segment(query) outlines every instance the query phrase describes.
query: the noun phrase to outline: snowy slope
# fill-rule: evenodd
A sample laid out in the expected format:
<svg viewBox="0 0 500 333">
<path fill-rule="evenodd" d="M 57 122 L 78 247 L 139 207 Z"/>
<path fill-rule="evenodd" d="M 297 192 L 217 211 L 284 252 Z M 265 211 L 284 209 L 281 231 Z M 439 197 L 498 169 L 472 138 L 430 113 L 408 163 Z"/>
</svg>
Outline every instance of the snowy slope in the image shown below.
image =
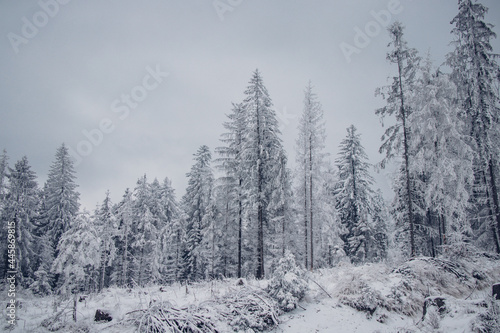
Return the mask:
<svg viewBox="0 0 500 333">
<path fill-rule="evenodd" d="M 344 264 L 335 268 L 320 270 L 307 274 L 309 289 L 299 308 L 279 316 L 280 325 L 272 331 L 293 333 L 315 332 L 471 332 L 482 324 L 479 318 L 491 313 L 491 286 L 500 276 L 500 261 L 476 257 L 454 263 L 444 260 L 435 260 L 431 258 L 419 258 L 402 264 L 395 268 L 382 264 L 355 266 Z M 147 308 L 151 305 L 169 301 L 176 308 L 203 306 L 213 320 L 222 321 L 216 323 L 220 332 L 232 331 L 221 316 L 214 315 L 219 306 L 213 305 L 222 300 L 224 295 L 233 295 L 243 288 L 264 289 L 268 281 L 246 280 L 243 286 L 239 286 L 235 278 L 222 281 L 200 282 L 187 287 L 178 283 L 170 286 L 155 286 L 132 289 L 109 288 L 101 294 L 89 295 L 86 300 L 78 303 L 77 324 L 72 323 L 72 300 L 63 301 L 58 306 L 58 311 L 65 308 L 59 319 L 60 332 L 134 332 L 138 328 L 132 323 L 130 312 Z M 18 309 L 19 323 L 14 332 L 49 332 L 41 325 L 43 320 L 54 316 L 54 297 L 36 298 L 25 293 L 17 298 L 22 302 L 22 308 Z M 445 299 L 446 308 L 440 314 L 437 307 L 430 307 L 422 321 L 423 301 L 430 296 L 439 296 Z M 95 323 L 93 319 L 96 309 L 108 310 L 114 318 L 110 323 Z"/>
</svg>

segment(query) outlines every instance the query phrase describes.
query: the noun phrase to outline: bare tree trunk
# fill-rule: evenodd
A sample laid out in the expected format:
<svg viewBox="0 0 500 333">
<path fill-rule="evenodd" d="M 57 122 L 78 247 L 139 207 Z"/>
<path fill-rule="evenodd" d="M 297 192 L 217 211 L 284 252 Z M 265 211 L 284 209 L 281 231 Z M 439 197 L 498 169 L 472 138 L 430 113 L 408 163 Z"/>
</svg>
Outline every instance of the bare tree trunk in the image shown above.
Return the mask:
<svg viewBox="0 0 500 333">
<path fill-rule="evenodd" d="M 77 302 L 78 304 L 77 300 L 78 296 L 76 292 L 74 295 L 73 302 L 73 313 L 72 315 L 74 322 L 77 322 Z"/>
</svg>

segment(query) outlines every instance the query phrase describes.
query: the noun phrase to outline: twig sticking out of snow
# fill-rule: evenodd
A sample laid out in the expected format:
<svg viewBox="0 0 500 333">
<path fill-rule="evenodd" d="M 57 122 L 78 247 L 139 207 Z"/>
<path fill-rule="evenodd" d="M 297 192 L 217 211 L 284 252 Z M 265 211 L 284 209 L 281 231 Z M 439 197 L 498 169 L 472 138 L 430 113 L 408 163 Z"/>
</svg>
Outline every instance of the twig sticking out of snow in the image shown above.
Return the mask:
<svg viewBox="0 0 500 333">
<path fill-rule="evenodd" d="M 308 276 L 308 280 L 312 281 L 314 283 L 330 297 L 328 298 L 332 298 L 332 296 L 318 283 L 309 277 Z"/>
</svg>

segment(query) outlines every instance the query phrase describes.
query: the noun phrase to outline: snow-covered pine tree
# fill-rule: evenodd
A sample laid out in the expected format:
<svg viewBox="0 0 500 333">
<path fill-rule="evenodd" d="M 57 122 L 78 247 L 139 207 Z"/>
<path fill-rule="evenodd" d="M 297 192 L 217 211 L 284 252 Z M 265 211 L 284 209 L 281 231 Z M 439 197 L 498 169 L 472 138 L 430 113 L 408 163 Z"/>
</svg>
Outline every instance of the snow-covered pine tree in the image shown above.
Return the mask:
<svg viewBox="0 0 500 333">
<path fill-rule="evenodd" d="M 203 278 L 205 260 L 206 253 L 203 253 L 200 244 L 202 241 L 202 234 L 207 218 L 208 211 L 212 200 L 213 180 L 213 174 L 210 166 L 211 160 L 211 154 L 209 148 L 203 144 L 194 155 L 195 163 L 187 174 L 188 180 L 188 186 L 185 194 L 182 199 L 182 206 L 186 215 L 185 246 L 183 256 L 183 263 L 184 267 L 181 278 L 185 280 L 195 281 Z"/>
<path fill-rule="evenodd" d="M 100 253 L 101 243 L 99 232 L 89 213 L 84 211 L 74 217 L 70 223 L 71 227 L 62 234 L 57 249 L 57 256 L 52 265 L 52 271 L 61 277 L 59 281 L 59 293 L 68 296 L 75 293 L 82 292 L 95 291 L 96 283 L 91 280 L 100 266 L 101 251 Z"/>
<path fill-rule="evenodd" d="M 225 212 L 225 218 L 227 225 L 231 221 L 237 225 L 237 278 L 242 277 L 243 255 L 242 249 L 244 226 L 243 220 L 246 207 L 244 195 L 244 182 L 248 177 L 248 171 L 245 167 L 243 157 L 244 141 L 246 128 L 245 123 L 246 115 L 245 110 L 242 104 L 233 104 L 232 112 L 226 116 L 230 119 L 222 125 L 228 132 L 221 134 L 221 141 L 226 145 L 216 148 L 219 157 L 216 161 L 218 164 L 218 168 L 224 172 L 224 176 L 219 179 L 220 187 L 218 198 L 225 200 L 220 209 L 221 212 Z M 226 239 L 231 239 L 231 235 L 227 235 Z M 225 257 L 226 262 L 229 257 Z"/>
<path fill-rule="evenodd" d="M 304 261 L 306 269 L 314 269 L 314 246 L 315 242 L 314 231 L 316 227 L 314 218 L 317 217 L 317 222 L 322 221 L 322 217 L 315 214 L 321 212 L 317 209 L 321 206 L 318 201 L 321 200 L 322 176 L 323 161 L 325 154 L 323 151 L 326 138 L 322 107 L 314 91 L 310 81 L 304 92 L 304 101 L 303 112 L 298 126 L 299 132 L 299 136 L 296 142 L 296 158 L 298 182 L 297 191 L 301 215 L 303 216 L 304 235 Z"/>
<path fill-rule="evenodd" d="M 36 253 L 34 251 L 36 240 L 34 236 L 34 222 L 37 218 L 38 213 L 39 201 L 38 185 L 36 179 L 36 173 L 32 171 L 26 156 L 25 156 L 15 164 L 13 168 L 9 168 L 7 175 L 9 180 L 7 188 L 2 215 L 2 223 L 8 225 L 10 230 L 14 230 L 15 241 L 15 259 L 11 261 L 12 258 L 3 253 L 2 255 L 9 258 L 7 267 L 12 271 L 18 271 L 18 281 L 22 286 L 26 288 L 33 282 L 35 265 L 37 261 Z"/>
<path fill-rule="evenodd" d="M 473 181 L 473 168 L 472 164 L 474 153 L 466 141 L 465 131 L 466 127 L 457 104 L 457 96 L 456 87 L 450 80 L 448 75 L 432 69 L 432 63 L 428 58 L 415 85 L 415 89 L 410 102 L 415 110 L 409 117 L 409 125 L 412 135 L 410 148 L 414 155 L 410 172 L 421 176 L 417 178 L 422 194 L 423 214 L 428 221 L 426 225 L 431 229 L 427 233 L 431 239 L 430 246 L 434 255 L 436 246 L 450 245 L 456 248 L 463 244 L 464 237 L 471 234 L 468 218 L 469 202 L 469 194 Z"/>
<path fill-rule="evenodd" d="M 236 184 L 226 174 L 216 180 L 214 190 L 215 196 L 215 200 L 220 217 L 216 223 L 219 225 L 218 230 L 220 236 L 216 245 L 219 249 L 220 259 L 219 266 L 217 272 L 224 277 L 230 277 L 237 276 L 241 277 L 241 261 L 239 261 L 240 265 L 238 265 L 238 260 L 240 252 L 238 250 L 241 239 L 239 235 L 240 226 L 239 219 L 243 222 L 243 218 L 243 212 L 239 212 L 239 204 L 236 190 L 238 189 Z M 243 230 L 243 223 L 240 224 Z"/>
<path fill-rule="evenodd" d="M 252 222 L 250 229 L 256 231 L 255 260 L 255 276 L 259 279 L 265 278 L 265 229 L 271 227 L 274 219 L 273 212 L 268 211 L 268 206 L 274 191 L 280 191 L 281 187 L 276 186 L 275 180 L 281 163 L 280 157 L 284 155 L 275 111 L 272 107 L 272 101 L 262 79 L 260 72 L 256 70 L 253 74 L 245 93 L 246 97 L 243 102 L 243 106 L 245 114 L 245 135 L 243 141 L 243 159 L 246 170 L 250 173 L 244 181 L 245 194 L 249 202 L 249 208 L 248 215 Z"/>
<path fill-rule="evenodd" d="M 163 282 L 172 283 L 178 280 L 182 241 L 181 235 L 182 231 L 182 226 L 180 222 L 180 211 L 170 179 L 166 177 L 161 186 L 161 203 L 163 207 L 163 215 L 166 220 L 161 232 L 162 256 L 161 270 Z"/>
<path fill-rule="evenodd" d="M 132 267 L 131 263 L 132 259 L 132 239 L 133 209 L 133 200 L 131 191 L 127 188 L 120 202 L 113 209 L 118 225 L 118 229 L 115 236 L 115 246 L 117 253 L 113 265 L 112 282 L 117 285 L 123 287 L 131 285 L 133 276 L 131 271 Z"/>
<path fill-rule="evenodd" d="M 109 286 L 112 263 L 116 256 L 117 252 L 115 245 L 115 238 L 118 228 L 117 221 L 112 209 L 112 204 L 109 195 L 109 191 L 106 191 L 106 197 L 96 211 L 95 220 L 96 227 L 100 235 L 101 242 L 100 251 L 101 256 L 100 261 L 98 284 L 98 290 L 100 291 Z"/>
<path fill-rule="evenodd" d="M 147 181 L 146 174 L 138 179 L 136 187 L 134 191 L 133 214 L 131 249 L 133 259 L 132 264 L 132 273 L 133 279 L 137 285 L 144 286 L 147 284 L 156 282 L 160 279 L 159 272 L 159 264 L 160 258 L 158 257 L 160 245 L 159 233 L 160 231 L 156 222 L 157 218 L 152 211 L 152 195 L 151 186 Z"/>
<path fill-rule="evenodd" d="M 29 289 L 36 295 L 45 296 L 51 293 L 53 289 L 52 284 L 54 280 L 54 277 L 51 271 L 51 266 L 54 259 L 54 250 L 50 239 L 47 234 L 39 235 L 35 235 L 36 243 L 34 249 L 37 254 L 37 261 L 34 267 L 36 267 L 34 282 L 30 285 Z"/>
<path fill-rule="evenodd" d="M 63 143 L 56 151 L 55 159 L 51 166 L 48 174 L 48 178 L 43 189 L 43 201 L 41 215 L 43 227 L 40 233 L 48 233 L 57 257 L 57 248 L 61 235 L 70 228 L 71 222 L 78 212 L 79 206 L 79 194 L 76 190 L 74 164 L 69 154 L 68 149 Z"/>
<path fill-rule="evenodd" d="M 287 166 L 288 159 L 283 150 L 280 160 L 279 168 L 276 172 L 276 176 L 274 181 L 276 189 L 273 193 L 268 209 L 274 217 L 268 229 L 269 233 L 269 242 L 271 246 L 266 246 L 266 255 L 272 258 L 282 258 L 285 254 L 287 248 L 290 250 L 292 235 L 295 233 L 292 227 L 293 215 L 293 208 L 292 204 L 293 198 L 292 187 L 291 170 Z"/>
<path fill-rule="evenodd" d="M 479 187 L 475 189 L 476 205 L 481 205 L 481 197 L 486 199 L 487 218 L 483 219 L 485 224 L 490 225 L 487 229 L 491 230 L 493 248 L 500 254 L 500 213 L 498 187 L 498 159 L 500 146 L 499 135 L 499 94 L 495 86 L 498 82 L 500 70 L 490 42 L 497 35 L 492 31 L 493 26 L 484 20 L 488 9 L 480 3 L 469 0 L 459 0 L 458 5 L 459 12 L 451 22 L 454 26 L 452 33 L 455 38 L 453 42 L 455 49 L 448 57 L 448 63 L 453 70 L 452 76 L 458 88 L 459 97 L 474 148 L 477 156 L 474 162 L 476 183 Z"/>
<path fill-rule="evenodd" d="M 335 190 L 338 184 L 337 166 L 334 166 L 329 160 L 325 164 L 325 169 L 322 174 L 323 178 L 323 182 L 317 206 L 319 212 L 323 212 L 322 222 L 318 234 L 320 238 L 318 243 L 321 244 L 321 252 L 317 255 L 318 262 L 317 266 L 322 267 L 332 267 L 342 259 L 345 255 L 343 248 L 343 241 L 340 236 L 346 232 L 345 226 L 340 222 L 339 214 L 335 206 Z"/>
<path fill-rule="evenodd" d="M 390 218 L 388 210 L 381 190 L 378 189 L 372 199 L 372 203 L 371 242 L 369 246 L 370 250 L 368 254 L 368 260 L 376 262 L 387 259 L 389 247 L 389 231 L 388 225 Z"/>
<path fill-rule="evenodd" d="M 406 188 L 405 192 L 407 205 L 407 219 L 409 227 L 410 239 L 410 257 L 415 256 L 416 252 L 414 233 L 413 200 L 413 194 L 414 190 L 411 186 L 410 172 L 411 156 L 409 144 L 410 136 L 409 129 L 408 118 L 412 110 L 407 101 L 412 91 L 420 59 L 415 49 L 408 47 L 406 42 L 403 37 L 403 25 L 399 22 L 395 22 L 388 29 L 392 40 L 390 44 L 393 48 L 387 55 L 387 59 L 392 63 L 396 64 L 398 69 L 398 73 L 393 79 L 393 83 L 389 86 L 376 89 L 376 95 L 380 95 L 387 100 L 387 105 L 376 110 L 376 114 L 382 118 L 395 115 L 396 123 L 388 128 L 382 137 L 383 144 L 380 148 L 380 153 L 385 152 L 386 155 L 380 166 L 385 167 L 386 163 L 394 157 L 398 155 L 402 155 L 404 166 L 405 184 Z"/>
<path fill-rule="evenodd" d="M 213 191 L 213 185 L 210 195 L 210 201 L 207 207 L 206 212 L 202 220 L 201 241 L 199 248 L 199 253 L 201 253 L 203 261 L 202 265 L 203 269 L 203 276 L 206 278 L 212 279 L 220 275 L 220 271 L 221 257 L 219 247 L 220 249 L 220 240 L 223 235 L 223 224 L 216 204 L 215 195 Z"/>
<path fill-rule="evenodd" d="M 336 164 L 338 168 L 338 184 L 335 191 L 336 207 L 342 223 L 345 227 L 346 232 L 340 236 L 344 242 L 344 251 L 354 264 L 366 261 L 368 254 L 371 241 L 370 219 L 372 214 L 372 201 L 373 191 L 371 187 L 373 183 L 373 179 L 370 174 L 370 165 L 367 161 L 368 159 L 360 140 L 360 134 L 357 134 L 353 124 L 347 130 L 347 136 L 341 143 L 339 147 L 339 156 L 336 160 Z"/>
</svg>

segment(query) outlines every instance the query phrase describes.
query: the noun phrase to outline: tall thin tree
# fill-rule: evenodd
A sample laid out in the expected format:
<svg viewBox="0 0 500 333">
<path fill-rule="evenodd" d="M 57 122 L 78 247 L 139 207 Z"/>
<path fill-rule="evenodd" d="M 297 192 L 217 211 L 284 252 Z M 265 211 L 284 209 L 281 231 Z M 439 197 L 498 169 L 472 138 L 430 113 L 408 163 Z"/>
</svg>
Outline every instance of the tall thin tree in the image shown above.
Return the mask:
<svg viewBox="0 0 500 333">
<path fill-rule="evenodd" d="M 377 89 L 376 94 L 380 94 L 383 98 L 387 100 L 387 105 L 376 110 L 376 114 L 382 117 L 395 115 L 396 120 L 396 124 L 388 128 L 382 138 L 383 143 L 380 149 L 380 153 L 385 152 L 386 155 L 380 166 L 384 167 L 388 161 L 398 154 L 402 154 L 404 165 L 405 180 L 406 192 L 407 212 L 410 236 L 410 256 L 414 257 L 416 253 L 414 230 L 413 192 L 410 175 L 411 154 L 410 149 L 410 136 L 408 118 L 412 110 L 407 100 L 412 91 L 420 59 L 415 49 L 409 47 L 403 37 L 403 25 L 399 22 L 395 22 L 388 29 L 392 40 L 389 45 L 393 48 L 387 55 L 387 59 L 392 63 L 396 64 L 397 68 L 397 74 L 393 79 L 393 83 L 387 87 Z"/>
</svg>

